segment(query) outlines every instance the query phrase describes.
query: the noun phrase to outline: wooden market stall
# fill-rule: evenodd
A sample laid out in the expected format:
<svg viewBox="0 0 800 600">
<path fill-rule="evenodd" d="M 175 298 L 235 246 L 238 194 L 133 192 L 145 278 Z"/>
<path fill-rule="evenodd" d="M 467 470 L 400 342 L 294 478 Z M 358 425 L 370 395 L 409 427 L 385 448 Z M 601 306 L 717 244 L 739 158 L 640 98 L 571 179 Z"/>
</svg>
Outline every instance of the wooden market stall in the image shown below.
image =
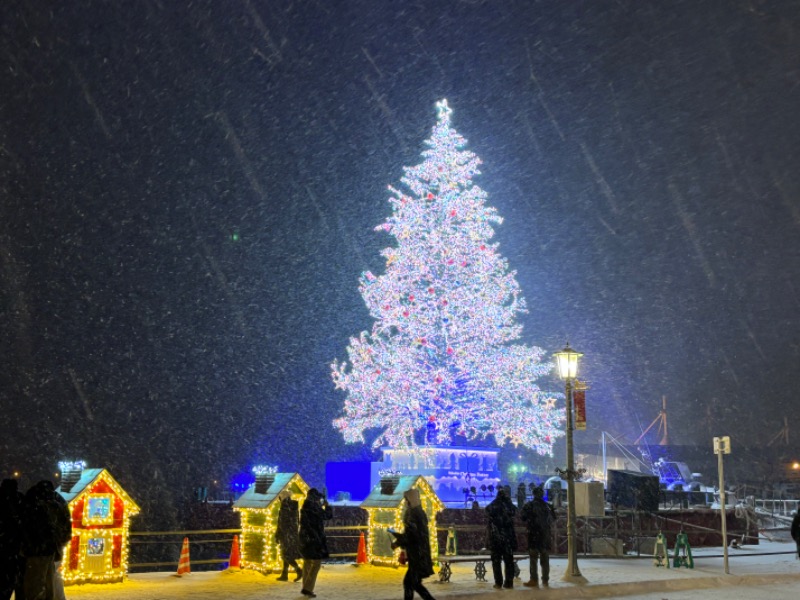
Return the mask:
<svg viewBox="0 0 800 600">
<path fill-rule="evenodd" d="M 256 480 L 233 505 L 234 511 L 240 513 L 242 534 L 241 541 L 241 567 L 256 570 L 263 573 L 280 572 L 282 565 L 282 556 L 280 546 L 274 541 L 280 504 L 278 497 L 281 492 L 288 491 L 301 508 L 310 486 L 296 473 L 278 473 L 256 470 Z"/>
<path fill-rule="evenodd" d="M 85 583 L 102 583 L 122 581 L 127 574 L 128 568 L 130 518 L 139 513 L 140 508 L 110 474 L 106 469 L 85 469 L 85 462 L 59 462 L 61 470 L 61 484 L 56 491 L 66 500 L 72 519 L 72 536 L 62 563 L 63 577 L 66 584 Z"/>
<path fill-rule="evenodd" d="M 425 478 L 421 476 L 400 476 L 383 477 L 380 482 L 360 505 L 368 514 L 367 560 L 370 564 L 397 567 L 399 562 L 400 549 L 392 550 L 391 545 L 394 538 L 388 530 L 393 529 L 399 532 L 404 531 L 403 518 L 407 505 L 403 495 L 407 490 L 415 488 L 419 490 L 422 507 L 428 518 L 431 552 L 434 559 L 438 554 L 438 543 L 436 529 L 436 514 L 444 509 L 444 505 Z"/>
</svg>

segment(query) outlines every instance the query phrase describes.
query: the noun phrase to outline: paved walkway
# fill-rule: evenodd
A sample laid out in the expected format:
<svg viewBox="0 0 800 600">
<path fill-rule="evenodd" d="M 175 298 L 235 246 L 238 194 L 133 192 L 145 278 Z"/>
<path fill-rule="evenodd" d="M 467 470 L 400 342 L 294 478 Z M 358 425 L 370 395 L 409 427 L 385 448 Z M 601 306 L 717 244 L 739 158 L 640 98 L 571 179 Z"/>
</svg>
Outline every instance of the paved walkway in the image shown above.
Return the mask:
<svg viewBox="0 0 800 600">
<path fill-rule="evenodd" d="M 725 574 L 720 548 L 695 549 L 695 569 L 654 567 L 650 558 L 599 558 L 579 557 L 579 567 L 588 581 L 585 585 L 568 584 L 560 580 L 565 570 L 566 560 L 561 557 L 551 560 L 551 588 L 534 590 L 521 585 L 528 577 L 528 562 L 520 561 L 522 579 L 514 590 L 495 590 L 489 573 L 487 582 L 477 582 L 471 564 L 454 564 L 451 583 L 435 583 L 435 576 L 425 582 L 437 600 L 473 600 L 486 596 L 508 600 L 527 598 L 664 598 L 667 591 L 671 598 L 684 596 L 692 590 L 730 589 L 732 597 L 739 599 L 776 598 L 796 598 L 800 585 L 800 566 L 793 543 L 766 542 L 759 545 L 730 550 L 729 565 L 730 574 Z M 264 576 L 254 571 L 241 572 L 201 572 L 178 578 L 169 573 L 132 574 L 126 582 L 116 584 L 73 586 L 67 588 L 67 598 L 101 598 L 105 600 L 220 600 L 300 599 L 301 584 L 277 582 L 274 575 Z M 357 567 L 347 564 L 327 564 L 320 573 L 316 591 L 320 600 L 396 600 L 402 597 L 402 578 L 405 570 L 366 566 Z M 776 595 L 766 590 L 789 589 Z"/>
</svg>

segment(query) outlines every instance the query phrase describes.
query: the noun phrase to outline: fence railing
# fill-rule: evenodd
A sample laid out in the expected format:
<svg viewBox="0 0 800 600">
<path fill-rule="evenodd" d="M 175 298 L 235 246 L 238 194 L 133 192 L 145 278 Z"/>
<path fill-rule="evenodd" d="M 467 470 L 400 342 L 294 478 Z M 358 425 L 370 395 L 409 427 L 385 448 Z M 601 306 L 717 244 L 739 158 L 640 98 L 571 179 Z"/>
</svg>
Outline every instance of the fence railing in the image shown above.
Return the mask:
<svg viewBox="0 0 800 600">
<path fill-rule="evenodd" d="M 139 572 L 178 565 L 183 538 L 189 537 L 192 565 L 221 566 L 229 561 L 234 536 L 242 533 L 241 529 L 210 529 L 178 531 L 131 531 L 130 570 Z M 666 534 L 675 529 L 707 536 L 711 542 L 720 534 L 715 524 L 710 527 L 672 519 L 669 514 L 630 513 L 625 516 L 608 515 L 604 517 L 578 518 L 576 526 L 579 551 L 584 557 L 590 554 L 595 540 L 602 542 L 602 538 L 624 542 L 626 551 L 637 555 L 649 553 L 642 544 L 662 531 Z M 338 525 L 325 527 L 332 559 L 356 558 L 360 533 L 367 533 L 366 525 Z M 443 554 L 448 533 L 451 528 L 459 540 L 458 545 L 461 554 L 480 553 L 486 525 L 472 524 L 443 525 L 438 528 L 440 550 Z M 799 500 L 756 500 L 756 507 L 783 515 L 793 514 L 800 504 Z M 562 515 L 554 525 L 554 555 L 566 553 L 566 522 Z M 732 528 L 729 523 L 729 539 L 740 535 L 745 543 L 751 543 L 757 532 L 754 521 L 746 527 Z M 524 527 L 517 527 L 518 538 L 524 540 Z"/>
</svg>

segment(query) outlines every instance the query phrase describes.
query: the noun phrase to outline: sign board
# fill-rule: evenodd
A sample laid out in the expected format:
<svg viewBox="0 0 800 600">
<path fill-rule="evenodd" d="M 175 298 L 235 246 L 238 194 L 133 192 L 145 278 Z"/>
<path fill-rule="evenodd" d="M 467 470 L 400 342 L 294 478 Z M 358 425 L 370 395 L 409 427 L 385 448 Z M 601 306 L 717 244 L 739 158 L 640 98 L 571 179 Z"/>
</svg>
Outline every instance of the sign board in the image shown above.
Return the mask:
<svg viewBox="0 0 800 600">
<path fill-rule="evenodd" d="M 586 430 L 587 426 L 586 403 L 586 391 L 588 387 L 584 381 L 575 380 L 575 388 L 573 392 L 574 424 L 574 428 L 577 430 Z"/>
<path fill-rule="evenodd" d="M 730 436 L 724 436 L 722 437 L 713 437 L 714 453 L 718 455 L 721 454 L 731 454 Z"/>
</svg>

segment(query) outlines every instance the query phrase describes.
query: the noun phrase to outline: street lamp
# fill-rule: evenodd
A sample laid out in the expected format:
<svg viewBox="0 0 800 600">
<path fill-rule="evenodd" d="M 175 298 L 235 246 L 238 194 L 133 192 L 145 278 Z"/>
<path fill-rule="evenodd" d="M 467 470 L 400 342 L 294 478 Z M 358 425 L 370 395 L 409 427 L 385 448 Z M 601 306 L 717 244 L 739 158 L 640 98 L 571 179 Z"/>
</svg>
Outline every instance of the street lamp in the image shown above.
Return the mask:
<svg viewBox="0 0 800 600">
<path fill-rule="evenodd" d="M 573 388 L 577 373 L 578 361 L 582 354 L 572 349 L 567 342 L 566 347 L 560 352 L 555 353 L 559 375 L 565 381 L 566 391 L 566 419 L 567 468 L 566 473 L 568 487 L 567 503 L 568 517 L 567 525 L 568 531 L 568 562 L 563 581 L 575 583 L 584 583 L 588 581 L 582 576 L 577 562 L 576 531 L 575 488 L 574 486 L 575 476 L 573 437 L 574 423 L 573 412 L 574 408 L 573 397 Z"/>
</svg>

